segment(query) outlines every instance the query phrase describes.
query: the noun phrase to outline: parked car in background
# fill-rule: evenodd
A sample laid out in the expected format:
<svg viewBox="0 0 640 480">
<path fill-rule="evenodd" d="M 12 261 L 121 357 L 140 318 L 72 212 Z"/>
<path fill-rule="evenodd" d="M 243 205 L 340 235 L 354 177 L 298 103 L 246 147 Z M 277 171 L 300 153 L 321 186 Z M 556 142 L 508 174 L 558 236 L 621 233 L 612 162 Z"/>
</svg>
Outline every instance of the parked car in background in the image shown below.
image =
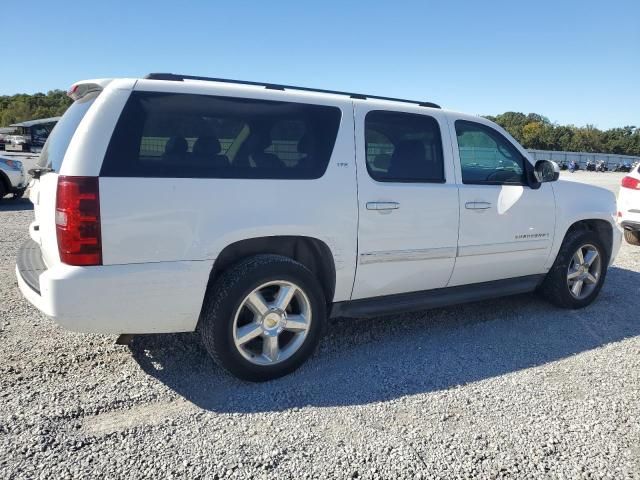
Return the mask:
<svg viewBox="0 0 640 480">
<path fill-rule="evenodd" d="M 13 199 L 17 199 L 22 197 L 27 187 L 28 179 L 21 161 L 5 157 L 0 157 L 0 202 L 6 196 L 11 194 Z"/>
<path fill-rule="evenodd" d="M 634 169 L 626 176 L 622 179 L 618 197 L 618 219 L 624 231 L 625 240 L 630 244 L 635 245 L 640 245 L 640 165 L 636 165 Z"/>
<path fill-rule="evenodd" d="M 16 130 L 12 127 L 4 127 L 0 128 L 0 150 L 5 150 L 5 145 L 11 142 L 9 138 L 15 131 Z"/>
<path fill-rule="evenodd" d="M 28 152 L 32 152 L 37 153 L 41 151 L 47 139 L 60 117 L 49 118 L 27 121 L 10 125 L 11 131 L 8 131 L 5 136 L 5 150 Z"/>
<path fill-rule="evenodd" d="M 610 191 L 578 182 L 558 181 L 559 167 L 549 160 L 532 161 L 528 153 L 505 130 L 485 118 L 447 111 L 432 103 L 280 85 L 153 73 L 145 78 L 92 80 L 74 84 L 69 93 L 74 100 L 43 149 L 31 189 L 35 218 L 29 229 L 31 238 L 19 251 L 16 269 L 19 288 L 31 303 L 65 327 L 77 331 L 127 334 L 198 331 L 210 355 L 225 369 L 241 378 L 260 382 L 290 373 L 310 357 L 327 327 L 328 316 L 365 317 L 416 310 L 540 290 L 555 306 L 581 309 L 595 300 L 621 244 L 622 233 L 616 222 L 616 198 Z"/>
</svg>

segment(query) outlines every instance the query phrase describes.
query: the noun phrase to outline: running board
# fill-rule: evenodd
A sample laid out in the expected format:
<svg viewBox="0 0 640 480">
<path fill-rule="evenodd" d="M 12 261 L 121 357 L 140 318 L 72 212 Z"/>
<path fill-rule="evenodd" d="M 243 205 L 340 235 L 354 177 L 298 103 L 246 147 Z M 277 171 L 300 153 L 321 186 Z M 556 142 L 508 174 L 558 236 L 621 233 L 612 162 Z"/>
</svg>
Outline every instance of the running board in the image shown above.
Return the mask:
<svg viewBox="0 0 640 480">
<path fill-rule="evenodd" d="M 478 301 L 530 292 L 534 291 L 546 275 L 540 274 L 466 285 L 370 298 L 334 303 L 331 310 L 331 318 L 342 317 L 365 318 L 424 310 Z"/>
</svg>

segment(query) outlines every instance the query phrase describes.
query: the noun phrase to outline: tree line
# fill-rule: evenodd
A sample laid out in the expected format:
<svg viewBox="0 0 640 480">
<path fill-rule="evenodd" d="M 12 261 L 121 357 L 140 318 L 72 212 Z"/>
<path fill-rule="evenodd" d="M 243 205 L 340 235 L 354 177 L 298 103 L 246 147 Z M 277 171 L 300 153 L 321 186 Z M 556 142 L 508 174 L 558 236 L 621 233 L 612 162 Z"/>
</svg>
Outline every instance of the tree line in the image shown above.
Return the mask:
<svg viewBox="0 0 640 480">
<path fill-rule="evenodd" d="M 508 112 L 495 116 L 485 116 L 500 125 L 526 148 L 532 149 L 600 153 L 607 153 L 640 156 L 640 128 L 633 126 L 627 126 L 605 130 L 598 129 L 591 125 L 580 127 L 572 125 L 560 125 L 550 122 L 548 118 L 535 113 L 524 114 L 517 112 Z"/>
<path fill-rule="evenodd" d="M 526 148 L 532 149 L 606 153 L 640 156 L 640 128 L 633 126 L 600 130 L 591 125 L 580 127 L 572 125 L 560 125 L 550 122 L 548 118 L 536 113 L 507 112 L 496 116 L 485 116 L 503 127 Z M 0 96 L 0 128 L 23 121 L 62 115 L 71 102 L 64 90 L 52 90 L 46 93 L 20 94 L 9 96 Z"/>
<path fill-rule="evenodd" d="M 62 115 L 67 108 L 72 102 L 64 90 L 52 90 L 44 94 L 45 93 L 25 94 L 19 94 L 11 96 L 0 96 L 0 127 L 5 127 L 18 122 L 29 120 L 52 117 Z"/>
</svg>

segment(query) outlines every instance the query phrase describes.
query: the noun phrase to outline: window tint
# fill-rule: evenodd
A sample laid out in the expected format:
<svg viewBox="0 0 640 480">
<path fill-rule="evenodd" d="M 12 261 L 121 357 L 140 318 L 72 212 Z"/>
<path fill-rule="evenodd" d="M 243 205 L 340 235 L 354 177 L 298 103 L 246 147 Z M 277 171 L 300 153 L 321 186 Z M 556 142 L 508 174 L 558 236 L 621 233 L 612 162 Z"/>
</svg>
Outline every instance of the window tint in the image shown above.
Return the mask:
<svg viewBox="0 0 640 480">
<path fill-rule="evenodd" d="M 487 126 L 473 122 L 458 120 L 455 124 L 462 171 L 462 179 L 464 184 L 525 184 L 524 158 L 511 142 L 495 130 Z"/>
<path fill-rule="evenodd" d="M 53 171 L 59 171 L 61 165 L 68 146 L 79 124 L 99 94 L 99 92 L 89 94 L 76 101 L 67 109 L 62 117 L 56 124 L 48 138 L 44 146 L 37 163 L 38 167 L 45 167 L 53 169 Z"/>
<path fill-rule="evenodd" d="M 341 115 L 340 108 L 304 104 L 200 95 L 134 92 L 125 107 L 117 124 L 103 163 L 101 176 L 124 177 L 233 178 L 311 179 L 321 177 L 327 168 L 338 131 Z"/>
<path fill-rule="evenodd" d="M 424 115 L 384 111 L 371 111 L 366 115 L 365 124 L 366 158 L 368 171 L 372 179 L 383 182 L 429 182 L 440 183 L 445 182 L 441 135 L 438 123 L 434 118 Z"/>
</svg>

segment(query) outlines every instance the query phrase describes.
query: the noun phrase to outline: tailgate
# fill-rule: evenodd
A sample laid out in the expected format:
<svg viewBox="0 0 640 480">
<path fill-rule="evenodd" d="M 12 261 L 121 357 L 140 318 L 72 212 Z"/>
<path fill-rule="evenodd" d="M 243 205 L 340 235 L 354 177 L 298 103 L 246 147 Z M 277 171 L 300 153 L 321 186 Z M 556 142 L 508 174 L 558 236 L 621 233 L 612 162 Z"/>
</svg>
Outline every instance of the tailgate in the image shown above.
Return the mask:
<svg viewBox="0 0 640 480">
<path fill-rule="evenodd" d="M 58 249 L 55 219 L 56 209 L 56 196 L 58 180 L 58 175 L 70 144 L 80 123 L 97 98 L 100 92 L 93 90 L 91 92 L 76 100 L 66 111 L 57 123 L 48 138 L 42 150 L 36 168 L 32 172 L 38 171 L 34 176 L 31 185 L 30 199 L 34 205 L 35 221 L 31 224 L 30 231 L 31 238 L 40 245 L 45 264 L 49 267 L 60 262 Z"/>
<path fill-rule="evenodd" d="M 53 172 L 42 175 L 39 179 L 34 179 L 32 183 L 29 197 L 34 206 L 35 219 L 30 228 L 30 235 L 33 240 L 40 245 L 45 265 L 50 266 L 59 262 L 59 256 L 56 236 L 55 215 L 55 210 L 56 194 L 58 174 Z"/>
</svg>

